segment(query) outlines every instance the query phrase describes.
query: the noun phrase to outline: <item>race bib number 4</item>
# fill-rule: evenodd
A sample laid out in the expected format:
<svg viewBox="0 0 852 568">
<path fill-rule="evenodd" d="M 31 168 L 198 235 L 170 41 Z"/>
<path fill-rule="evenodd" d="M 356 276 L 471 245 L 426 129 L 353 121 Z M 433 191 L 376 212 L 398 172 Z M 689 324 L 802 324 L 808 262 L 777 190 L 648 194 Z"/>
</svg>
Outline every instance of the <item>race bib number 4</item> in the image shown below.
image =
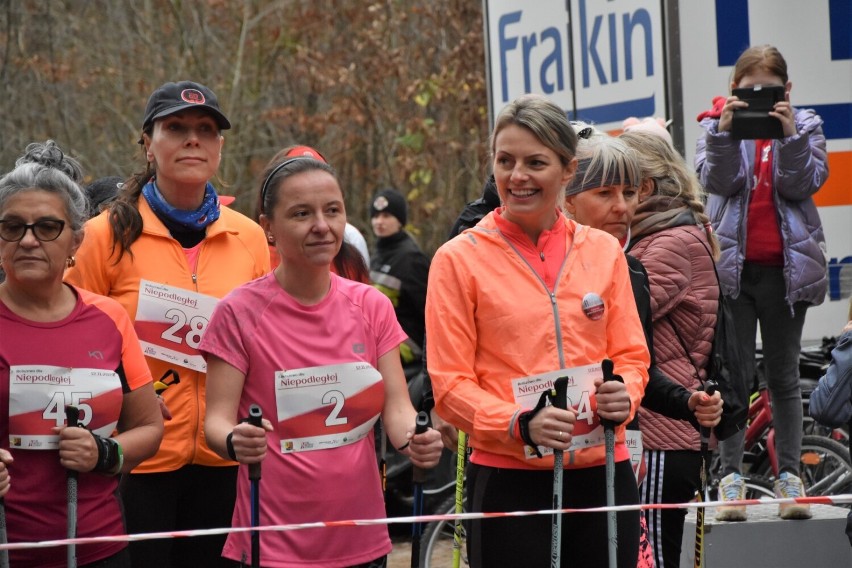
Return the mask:
<svg viewBox="0 0 852 568">
<path fill-rule="evenodd" d="M 381 375 L 370 363 L 360 362 L 349 363 L 276 372 L 275 380 L 278 426 L 282 453 L 327 449 L 354 443 L 370 434 L 384 404 L 384 386 Z"/>
<path fill-rule="evenodd" d="M 117 426 L 123 395 L 119 376 L 112 371 L 99 369 L 75 369 L 51 366 L 26 365 L 10 367 L 9 428 L 9 444 L 11 448 L 38 450 L 58 450 L 59 436 L 52 432 L 52 428 L 66 425 L 65 405 L 75 405 L 80 411 L 80 425 L 104 437 L 110 437 Z"/>
<path fill-rule="evenodd" d="M 577 412 L 570 450 L 604 444 L 604 432 L 597 411 L 597 407 L 594 395 L 595 391 L 594 381 L 598 378 L 603 378 L 600 364 L 586 366 L 564 369 L 512 380 L 512 386 L 515 402 L 521 405 L 524 410 L 530 410 L 534 408 L 543 392 L 552 389 L 556 379 L 563 376 L 568 378 L 567 396 L 568 406 Z M 529 459 L 538 457 L 531 448 L 525 446 L 525 457 Z M 539 450 L 543 456 L 553 454 L 553 449 L 539 446 Z"/>
<path fill-rule="evenodd" d="M 218 300 L 214 297 L 167 285 L 141 280 L 136 317 L 134 325 L 145 355 L 196 371 L 206 372 L 206 362 L 197 350 Z"/>
</svg>

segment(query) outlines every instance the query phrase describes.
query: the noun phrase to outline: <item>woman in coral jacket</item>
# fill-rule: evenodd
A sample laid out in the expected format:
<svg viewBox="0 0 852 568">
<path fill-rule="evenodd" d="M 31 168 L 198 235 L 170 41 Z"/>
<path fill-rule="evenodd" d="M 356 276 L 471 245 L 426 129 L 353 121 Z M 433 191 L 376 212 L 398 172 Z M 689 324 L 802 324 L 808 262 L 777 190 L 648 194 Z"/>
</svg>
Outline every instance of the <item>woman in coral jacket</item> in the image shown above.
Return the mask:
<svg viewBox="0 0 852 568">
<path fill-rule="evenodd" d="M 269 256 L 263 231 L 251 220 L 228 207 L 221 207 L 211 180 L 218 168 L 224 140 L 220 131 L 231 127 L 213 92 L 201 84 L 186 81 L 161 85 L 148 100 L 141 135 L 147 166 L 144 172 L 128 180 L 110 209 L 86 224 L 86 239 L 77 254 L 77 266 L 69 270 L 65 278 L 75 285 L 117 299 L 133 319 L 154 379 L 173 384 L 161 394 L 172 418 L 166 421 L 164 437 L 158 453 L 127 476 L 122 489 L 129 532 L 134 533 L 229 526 L 235 497 L 237 464 L 222 459 L 207 447 L 204 431 L 206 365 L 197 348 L 216 303 L 232 289 L 269 272 Z M 133 566 L 220 566 L 224 535 L 189 539 L 155 539 L 130 544 Z"/>
<path fill-rule="evenodd" d="M 617 241 L 609 235 L 568 220 L 560 211 L 566 188 L 576 171 L 576 135 L 562 109 L 541 96 L 525 95 L 501 111 L 491 139 L 495 180 L 503 206 L 440 248 L 433 259 L 426 310 L 428 362 L 438 414 L 468 434 L 473 451 L 468 473 L 470 504 L 473 511 L 508 511 L 546 509 L 552 507 L 553 449 L 564 450 L 564 507 L 605 506 L 605 455 L 600 418 L 616 422 L 616 504 L 638 504 L 638 492 L 624 441 L 624 425 L 638 409 L 647 379 L 649 356 L 631 289 L 625 257 Z M 468 537 L 471 566 L 550 566 L 550 516 L 522 516 L 473 521 Z M 607 564 L 606 514 L 570 514 L 563 516 L 562 555 L 567 558 L 581 554 L 586 565 L 599 566 Z M 534 404 L 548 379 L 563 374 L 575 375 L 580 390 L 568 410 Z M 635 566 L 638 552 L 639 512 L 618 512 L 618 565 Z M 599 366 L 608 357 L 624 382 L 601 382 Z"/>
</svg>

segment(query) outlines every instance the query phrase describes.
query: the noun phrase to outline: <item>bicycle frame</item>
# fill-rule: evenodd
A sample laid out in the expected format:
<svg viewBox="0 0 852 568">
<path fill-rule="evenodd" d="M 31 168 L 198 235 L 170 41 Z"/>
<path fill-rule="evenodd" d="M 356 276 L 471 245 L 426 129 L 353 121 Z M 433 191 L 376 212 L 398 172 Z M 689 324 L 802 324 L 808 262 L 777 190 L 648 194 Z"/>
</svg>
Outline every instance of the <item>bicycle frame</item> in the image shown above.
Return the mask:
<svg viewBox="0 0 852 568">
<path fill-rule="evenodd" d="M 775 436 L 770 395 L 768 389 L 764 387 L 759 390 L 754 397 L 749 407 L 744 447 L 746 451 L 750 453 L 759 460 L 764 450 L 768 457 L 773 473 L 777 476 L 778 470 L 777 456 L 774 443 Z M 762 447 L 761 442 L 766 437 L 766 448 Z"/>
</svg>

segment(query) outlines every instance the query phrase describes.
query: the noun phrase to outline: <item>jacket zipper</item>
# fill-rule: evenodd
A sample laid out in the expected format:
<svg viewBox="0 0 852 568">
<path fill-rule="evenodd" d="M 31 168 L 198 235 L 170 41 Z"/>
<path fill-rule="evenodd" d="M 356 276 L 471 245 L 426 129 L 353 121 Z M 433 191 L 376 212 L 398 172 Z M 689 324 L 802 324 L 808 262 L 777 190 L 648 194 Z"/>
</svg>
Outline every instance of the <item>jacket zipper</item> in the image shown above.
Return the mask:
<svg viewBox="0 0 852 568">
<path fill-rule="evenodd" d="M 190 460 L 190 464 L 194 463 L 197 456 L 198 446 L 197 442 L 200 431 L 200 410 L 201 404 L 199 391 L 200 375 L 200 371 L 193 371 L 196 375 L 196 379 L 194 383 L 194 392 L 196 413 L 192 420 L 194 424 L 193 431 Z M 195 256 L 195 264 L 191 269 L 191 279 L 196 293 L 199 293 L 198 282 L 198 269 L 200 257 L 205 244 L 206 237 L 202 241 L 198 252 Z"/>
</svg>

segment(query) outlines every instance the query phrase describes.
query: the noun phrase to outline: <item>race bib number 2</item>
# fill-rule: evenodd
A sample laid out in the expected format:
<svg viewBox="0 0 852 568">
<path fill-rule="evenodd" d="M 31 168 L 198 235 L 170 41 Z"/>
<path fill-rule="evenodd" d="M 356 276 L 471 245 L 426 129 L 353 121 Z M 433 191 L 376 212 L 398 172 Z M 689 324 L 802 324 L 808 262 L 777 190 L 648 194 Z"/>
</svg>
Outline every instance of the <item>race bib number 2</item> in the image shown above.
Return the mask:
<svg viewBox="0 0 852 568">
<path fill-rule="evenodd" d="M 66 424 L 65 405 L 75 405 L 80 412 L 79 425 L 88 428 L 100 436 L 109 437 L 116 428 L 123 397 L 120 380 L 117 374 L 111 371 L 99 369 L 74 369 L 51 366 L 28 365 L 24 366 L 11 366 L 10 371 L 9 424 L 9 444 L 11 448 L 38 450 L 57 450 L 59 438 L 52 429 Z"/>
<path fill-rule="evenodd" d="M 167 285 L 141 280 L 136 318 L 134 325 L 145 355 L 197 371 L 206 372 L 206 362 L 197 350 L 218 300 L 214 297 Z"/>
<path fill-rule="evenodd" d="M 604 434 L 594 398 L 595 388 L 594 383 L 596 379 L 603 377 L 600 364 L 586 366 L 564 369 L 512 380 L 512 386 L 515 402 L 521 405 L 524 410 L 530 410 L 534 408 L 543 392 L 552 389 L 556 379 L 563 376 L 568 378 L 567 396 L 568 406 L 574 409 L 577 414 L 570 449 L 575 449 L 604 444 Z M 532 448 L 524 446 L 527 460 L 537 457 Z M 538 446 L 542 455 L 552 455 L 553 449 Z"/>
<path fill-rule="evenodd" d="M 384 399 L 384 386 L 381 375 L 371 364 L 363 362 L 353 362 L 341 364 L 275 372 L 275 385 L 278 419 L 278 431 L 280 435 L 282 453 L 327 449 L 354 443 L 371 433 L 373 426 L 380 415 Z"/>
</svg>

